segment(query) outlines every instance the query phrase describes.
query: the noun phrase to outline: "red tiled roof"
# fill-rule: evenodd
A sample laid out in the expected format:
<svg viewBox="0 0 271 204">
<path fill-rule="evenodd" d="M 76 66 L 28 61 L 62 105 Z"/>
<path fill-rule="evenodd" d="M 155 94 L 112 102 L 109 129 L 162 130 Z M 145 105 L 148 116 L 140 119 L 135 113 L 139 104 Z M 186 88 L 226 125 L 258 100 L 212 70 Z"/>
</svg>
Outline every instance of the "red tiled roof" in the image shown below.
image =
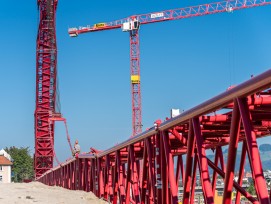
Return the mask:
<svg viewBox="0 0 271 204">
<path fill-rule="evenodd" d="M 0 158 L 0 165 L 12 165 L 12 162 L 10 161 L 5 157 L 1 155 Z"/>
</svg>

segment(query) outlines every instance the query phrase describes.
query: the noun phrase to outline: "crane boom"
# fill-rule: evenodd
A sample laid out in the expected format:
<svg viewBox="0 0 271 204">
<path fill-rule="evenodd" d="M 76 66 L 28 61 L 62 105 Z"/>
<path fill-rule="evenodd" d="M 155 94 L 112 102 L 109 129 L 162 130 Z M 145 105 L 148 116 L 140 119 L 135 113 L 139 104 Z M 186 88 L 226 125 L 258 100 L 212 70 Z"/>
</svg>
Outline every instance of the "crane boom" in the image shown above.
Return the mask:
<svg viewBox="0 0 271 204">
<path fill-rule="evenodd" d="M 139 38 L 139 34 L 138 30 L 140 25 L 169 21 L 200 16 L 213 14 L 225 12 L 231 12 L 242 9 L 268 5 L 271 4 L 271 0 L 229 0 L 225 1 L 212 3 L 182 8 L 168 10 L 156 12 L 145 14 L 136 15 L 118 20 L 113 21 L 104 23 L 97 23 L 92 26 L 89 25 L 84 27 L 74 28 L 69 28 L 68 32 L 71 37 L 75 37 L 81 34 L 85 33 L 109 30 L 122 28 L 123 31 L 128 31 L 130 34 L 130 64 L 132 99 L 132 122 L 133 130 L 132 137 L 142 132 L 142 119 L 141 112 L 142 114 L 141 102 L 140 73 Z"/>
<path fill-rule="evenodd" d="M 104 23 L 98 23 L 91 26 L 82 27 L 76 28 L 69 28 L 68 32 L 71 37 L 75 37 L 79 35 L 84 33 L 115 29 L 122 28 L 123 24 L 131 21 L 131 18 L 136 18 L 141 25 L 146 24 L 175 20 L 194 17 L 213 14 L 225 12 L 233 12 L 231 11 L 261 6 L 263 6 L 271 4 L 271 0 L 228 0 L 230 1 L 225 1 L 206 4 L 188 7 L 168 10 L 156 12 L 145 14 L 136 15 L 118 20 L 113 21 Z"/>
</svg>

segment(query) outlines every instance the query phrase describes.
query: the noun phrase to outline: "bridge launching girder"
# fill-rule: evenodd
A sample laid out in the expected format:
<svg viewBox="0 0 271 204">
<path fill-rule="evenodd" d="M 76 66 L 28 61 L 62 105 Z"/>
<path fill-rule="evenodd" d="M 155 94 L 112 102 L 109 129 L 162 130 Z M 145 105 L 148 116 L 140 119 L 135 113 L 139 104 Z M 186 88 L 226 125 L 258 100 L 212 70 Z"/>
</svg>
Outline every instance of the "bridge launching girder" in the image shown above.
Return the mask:
<svg viewBox="0 0 271 204">
<path fill-rule="evenodd" d="M 163 122 L 158 120 L 154 127 L 105 151 L 93 151 L 87 154 L 82 154 L 56 167 L 42 175 L 38 180 L 49 185 L 55 185 L 74 190 L 92 191 L 97 196 L 113 203 L 177 203 L 181 201 L 185 203 L 194 203 L 197 175 L 199 174 L 204 199 L 206 203 L 214 203 L 216 184 L 218 174 L 224 181 L 223 203 L 231 203 L 233 190 L 236 190 L 236 203 L 240 203 L 240 194 L 253 203 L 270 203 L 270 197 L 263 173 L 259 149 L 257 143 L 257 138 L 269 136 L 271 128 L 271 69 L 264 73 L 249 80 L 185 112 L 174 118 L 168 119 Z M 246 155 L 248 159 L 256 192 L 256 197 L 250 194 L 242 185 Z M 238 144 L 242 151 L 240 163 L 236 162 Z M 211 150 L 215 158 L 209 158 L 206 153 Z M 223 154 L 223 148 L 228 148 L 228 155 Z M 236 173 L 240 174 L 237 181 L 233 179 Z M 182 192 L 178 190 L 182 185 Z"/>
</svg>

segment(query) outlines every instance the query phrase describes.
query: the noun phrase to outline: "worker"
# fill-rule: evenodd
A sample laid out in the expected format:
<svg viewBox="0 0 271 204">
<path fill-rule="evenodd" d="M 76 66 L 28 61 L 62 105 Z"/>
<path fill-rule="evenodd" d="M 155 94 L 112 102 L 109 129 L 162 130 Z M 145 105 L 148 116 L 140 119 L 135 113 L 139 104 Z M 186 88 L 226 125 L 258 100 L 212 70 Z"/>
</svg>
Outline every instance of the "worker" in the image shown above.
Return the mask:
<svg viewBox="0 0 271 204">
<path fill-rule="evenodd" d="M 80 154 L 80 145 L 78 144 L 78 140 L 76 139 L 74 146 L 73 152 L 73 156 L 77 155 L 75 154 Z"/>
</svg>

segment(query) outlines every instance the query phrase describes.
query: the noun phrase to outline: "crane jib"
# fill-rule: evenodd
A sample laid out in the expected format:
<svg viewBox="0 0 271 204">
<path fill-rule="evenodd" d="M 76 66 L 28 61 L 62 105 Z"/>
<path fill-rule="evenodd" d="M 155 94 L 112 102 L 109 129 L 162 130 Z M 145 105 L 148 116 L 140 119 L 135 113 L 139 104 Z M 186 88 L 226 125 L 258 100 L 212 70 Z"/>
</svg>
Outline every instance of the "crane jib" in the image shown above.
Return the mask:
<svg viewBox="0 0 271 204">
<path fill-rule="evenodd" d="M 92 26 L 89 25 L 87 26 L 75 28 L 69 28 L 68 32 L 71 37 L 75 35 L 91 32 L 107 30 L 122 28 L 125 23 L 132 21 L 137 21 L 141 24 L 147 24 L 160 22 L 195 17 L 205 15 L 207 15 L 224 12 L 232 12 L 235 10 L 250 8 L 260 6 L 266 6 L 271 4 L 271 0 L 232 0 L 228 1 L 225 1 L 206 4 L 187 7 L 168 10 L 155 12 L 144 14 L 136 15 L 121 19 L 109 22 L 101 23 L 97 23 Z"/>
</svg>

